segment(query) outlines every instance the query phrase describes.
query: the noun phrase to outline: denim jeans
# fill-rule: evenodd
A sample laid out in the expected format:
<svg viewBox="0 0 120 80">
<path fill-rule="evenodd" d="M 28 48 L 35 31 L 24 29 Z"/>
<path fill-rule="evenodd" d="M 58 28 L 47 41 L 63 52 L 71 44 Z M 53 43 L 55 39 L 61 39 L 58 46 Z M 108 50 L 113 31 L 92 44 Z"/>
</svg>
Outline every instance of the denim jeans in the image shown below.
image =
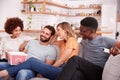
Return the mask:
<svg viewBox="0 0 120 80">
<path fill-rule="evenodd" d="M 31 70 L 25 69 L 21 69 L 23 70 L 18 71 L 16 78 L 16 80 L 28 80 L 33 77 L 35 77 L 35 72 Z"/>
<path fill-rule="evenodd" d="M 31 58 L 27 60 L 27 61 L 17 65 L 13 67 L 11 67 L 7 69 L 9 76 L 11 76 L 11 77 L 16 75 L 18 71 L 20 71 L 22 69 L 29 69 L 39 73 L 43 76 L 51 80 L 55 80 L 61 71 L 62 69 L 62 67 L 55 67 L 51 65 L 49 65 L 39 60 L 34 58 Z"/>
<path fill-rule="evenodd" d="M 16 77 L 16 80 L 28 80 L 33 77 L 35 76 L 35 72 L 34 72 L 31 70 L 23 69 L 19 71 L 18 72 L 16 76 L 13 76 L 15 78 Z M 12 67 L 12 65 L 11 65 L 7 62 L 0 62 L 0 70 L 6 69 L 10 67 Z M 5 80 L 5 79 L 4 78 L 4 80 Z"/>
<path fill-rule="evenodd" d="M 10 67 L 12 66 L 7 62 L 0 62 L 0 70 L 6 69 Z"/>
</svg>

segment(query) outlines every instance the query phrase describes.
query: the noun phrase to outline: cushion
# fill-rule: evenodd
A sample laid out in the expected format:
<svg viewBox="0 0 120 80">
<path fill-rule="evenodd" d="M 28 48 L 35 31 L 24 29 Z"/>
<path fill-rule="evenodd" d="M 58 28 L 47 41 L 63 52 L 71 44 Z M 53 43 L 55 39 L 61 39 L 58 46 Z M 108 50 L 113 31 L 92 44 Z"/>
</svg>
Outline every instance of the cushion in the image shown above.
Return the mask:
<svg viewBox="0 0 120 80">
<path fill-rule="evenodd" d="M 120 80 L 120 54 L 115 56 L 111 55 L 110 56 L 108 60 L 105 65 L 102 76 L 102 80 Z"/>
<path fill-rule="evenodd" d="M 51 79 L 44 78 L 34 77 L 36 78 L 32 78 L 29 80 L 49 80 Z"/>
</svg>

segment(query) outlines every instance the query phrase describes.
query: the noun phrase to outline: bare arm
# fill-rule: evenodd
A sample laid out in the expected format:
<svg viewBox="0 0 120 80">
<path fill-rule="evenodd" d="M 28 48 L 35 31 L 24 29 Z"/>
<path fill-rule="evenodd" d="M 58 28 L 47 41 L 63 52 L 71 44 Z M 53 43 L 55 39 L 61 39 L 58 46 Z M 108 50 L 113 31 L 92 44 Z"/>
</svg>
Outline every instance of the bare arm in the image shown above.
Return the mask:
<svg viewBox="0 0 120 80">
<path fill-rule="evenodd" d="M 53 66 L 57 66 L 57 67 L 63 64 L 68 58 L 71 54 L 72 50 L 73 49 L 65 49 L 64 53 L 62 54 L 65 54 L 61 56 L 53 65 Z"/>
<path fill-rule="evenodd" d="M 22 43 L 19 48 L 19 51 L 23 51 L 24 52 L 26 44 L 27 46 L 28 41 L 26 41 Z"/>
<path fill-rule="evenodd" d="M 118 41 L 117 41 L 114 46 L 110 49 L 110 53 L 113 55 L 115 55 L 120 54 L 120 42 Z"/>
<path fill-rule="evenodd" d="M 53 65 L 55 61 L 56 60 L 46 60 L 45 63 L 51 65 Z"/>
</svg>

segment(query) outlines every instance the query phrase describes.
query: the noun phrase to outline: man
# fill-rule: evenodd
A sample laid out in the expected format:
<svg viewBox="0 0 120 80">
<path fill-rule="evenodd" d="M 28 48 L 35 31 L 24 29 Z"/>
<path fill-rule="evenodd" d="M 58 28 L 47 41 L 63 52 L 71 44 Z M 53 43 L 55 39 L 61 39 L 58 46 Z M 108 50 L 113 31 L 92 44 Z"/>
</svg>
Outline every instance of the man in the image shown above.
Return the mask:
<svg viewBox="0 0 120 80">
<path fill-rule="evenodd" d="M 42 31 L 41 30 L 40 36 L 40 40 L 32 40 L 28 42 L 26 46 L 24 45 L 25 46 L 25 50 L 23 51 L 27 52 L 27 57 L 28 59 L 33 57 L 38 59 L 41 60 L 41 61 L 46 63 L 52 65 L 56 59 L 57 54 L 56 53 L 55 47 L 53 45 L 49 44 L 49 41 L 55 33 L 55 31 L 54 27 L 53 27 L 49 25 L 47 25 L 47 27 L 46 25 Z M 36 75 L 36 73 L 34 71 L 25 69 L 20 70 L 17 74 L 16 79 L 17 80 L 28 80 Z"/>
<path fill-rule="evenodd" d="M 102 72 L 105 64 L 109 56 L 109 53 L 104 52 L 104 50 L 105 48 L 110 49 L 114 46 L 118 47 L 119 49 L 120 47 L 120 42 L 117 41 L 113 39 L 105 37 L 99 36 L 96 34 L 96 31 L 98 27 L 98 23 L 96 19 L 92 17 L 87 17 L 83 19 L 80 23 L 81 24 L 80 29 L 80 33 L 82 37 L 81 46 L 82 44 L 82 56 L 81 58 L 77 56 L 75 56 L 71 58 L 63 69 L 63 70 L 57 79 L 58 80 L 101 80 L 102 76 Z M 116 55 L 116 53 L 111 53 L 114 55 Z"/>
</svg>

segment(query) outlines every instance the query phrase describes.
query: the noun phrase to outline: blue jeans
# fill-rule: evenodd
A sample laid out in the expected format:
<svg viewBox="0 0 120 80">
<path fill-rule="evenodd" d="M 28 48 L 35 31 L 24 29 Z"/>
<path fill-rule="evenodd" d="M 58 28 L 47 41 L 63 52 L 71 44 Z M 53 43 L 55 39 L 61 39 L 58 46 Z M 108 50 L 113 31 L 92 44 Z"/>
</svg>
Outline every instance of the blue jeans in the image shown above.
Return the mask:
<svg viewBox="0 0 120 80">
<path fill-rule="evenodd" d="M 16 80 L 28 80 L 33 77 L 35 76 L 35 72 L 31 71 L 33 70 L 21 69 L 23 70 L 18 71 L 17 75 L 16 75 L 12 77 L 16 77 Z M 2 70 L 12 67 L 12 65 L 11 65 L 7 62 L 0 62 L 0 70 Z"/>
<path fill-rule="evenodd" d="M 11 65 L 7 62 L 0 62 L 0 70 L 3 70 L 8 68 L 12 66 L 13 65 Z"/>
<path fill-rule="evenodd" d="M 36 75 L 34 71 L 26 69 L 21 69 L 23 70 L 18 71 L 16 78 L 16 80 L 28 80 L 33 77 L 35 77 L 35 75 Z"/>
<path fill-rule="evenodd" d="M 20 71 L 22 69 L 29 69 L 39 73 L 43 76 L 50 79 L 51 80 L 55 80 L 61 71 L 62 69 L 62 67 L 55 67 L 51 65 L 49 65 L 39 60 L 34 58 L 31 58 L 27 60 L 27 61 L 17 65 L 13 67 L 11 67 L 7 69 L 9 76 L 11 76 L 11 77 L 16 75 L 18 71 Z"/>
</svg>

